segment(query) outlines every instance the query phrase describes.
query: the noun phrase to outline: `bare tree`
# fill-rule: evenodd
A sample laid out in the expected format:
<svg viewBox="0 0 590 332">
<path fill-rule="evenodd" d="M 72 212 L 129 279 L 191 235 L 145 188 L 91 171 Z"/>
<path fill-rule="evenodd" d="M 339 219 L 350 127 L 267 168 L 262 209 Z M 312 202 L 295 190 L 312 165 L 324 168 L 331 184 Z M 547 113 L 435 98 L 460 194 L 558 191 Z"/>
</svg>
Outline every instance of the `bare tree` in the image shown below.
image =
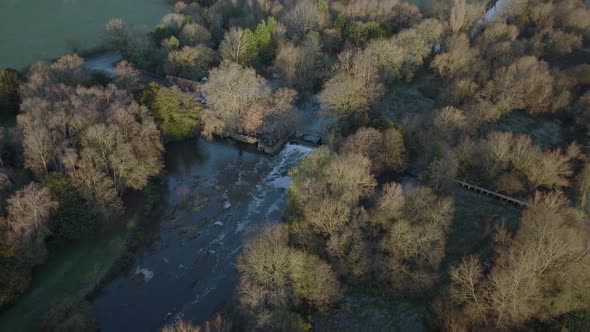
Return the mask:
<svg viewBox="0 0 590 332">
<path fill-rule="evenodd" d="M 321 54 L 319 41 L 317 38 L 308 36 L 298 47 L 292 43 L 288 42 L 281 44 L 275 61 L 275 65 L 279 71 L 283 79 L 288 86 L 296 88 L 300 90 L 311 90 L 322 76 L 321 59 Z"/>
<path fill-rule="evenodd" d="M 0 108 L 5 112 L 14 112 L 18 111 L 18 107 L 20 102 L 20 98 L 19 91 L 21 84 L 23 83 L 19 73 L 15 70 L 9 69 L 0 69 Z"/>
<path fill-rule="evenodd" d="M 230 332 L 232 329 L 232 324 L 230 320 L 224 318 L 218 313 L 214 318 L 209 320 L 200 326 L 198 325 L 193 325 L 191 322 L 183 320 L 179 320 L 174 323 L 174 325 L 169 325 L 162 328 L 161 332 Z"/>
<path fill-rule="evenodd" d="M 473 256 L 467 256 L 462 259 L 461 264 L 450 269 L 449 274 L 452 280 L 452 284 L 449 290 L 450 297 L 455 305 L 465 305 L 464 310 L 471 319 L 478 323 L 486 323 L 487 303 L 478 287 L 483 277 L 483 269 L 477 257 Z"/>
<path fill-rule="evenodd" d="M 260 135 L 266 138 L 273 139 L 281 138 L 289 131 L 293 120 L 292 105 L 295 95 L 295 91 L 288 89 L 282 89 L 272 92 L 268 83 L 265 79 L 257 75 L 253 68 L 245 68 L 236 63 L 224 61 L 219 67 L 210 71 L 209 80 L 204 90 L 212 109 L 204 114 L 204 120 L 205 126 L 202 133 L 209 138 L 213 135 L 235 134 Z"/>
<path fill-rule="evenodd" d="M 177 76 L 184 78 L 198 81 L 204 77 L 209 69 L 217 62 L 217 54 L 211 49 L 202 45 L 198 45 L 194 47 L 186 46 L 179 50 L 173 50 L 168 54 L 167 61 L 165 65 L 165 71 L 168 75 Z"/>
<path fill-rule="evenodd" d="M 495 22 L 485 26 L 483 32 L 478 36 L 475 44 L 481 55 L 485 58 L 487 62 L 491 64 L 492 69 L 496 69 L 499 67 L 509 65 L 513 62 L 515 57 L 519 55 L 520 51 L 516 41 L 520 31 L 517 26 L 499 22 Z"/>
<path fill-rule="evenodd" d="M 578 174 L 575 183 L 577 184 L 576 189 L 578 196 L 578 206 L 587 213 L 590 213 L 590 161 L 587 159 L 583 168 Z"/>
<path fill-rule="evenodd" d="M 372 193 L 376 185 L 376 180 L 370 175 L 370 169 L 371 161 L 359 154 L 346 154 L 348 155 L 338 156 L 329 163 L 324 170 L 324 176 L 330 191 L 332 195 L 347 203 L 354 204 L 360 199 Z"/>
<path fill-rule="evenodd" d="M 239 28 L 232 28 L 225 34 L 224 38 L 219 47 L 219 51 L 220 55 L 223 60 L 237 63 L 244 66 L 251 64 L 251 63 L 256 55 L 256 45 L 254 40 L 252 31 L 248 29 L 245 30 L 238 27 Z"/>
<path fill-rule="evenodd" d="M 184 25 L 185 20 L 185 16 L 181 14 L 175 13 L 167 13 L 169 14 L 164 15 L 160 21 L 160 24 L 165 27 L 171 30 L 172 32 L 177 33 L 181 31 L 181 30 Z"/>
<path fill-rule="evenodd" d="M 257 75 L 253 69 L 243 67 L 236 63 L 225 61 L 218 67 L 210 70 L 208 83 L 204 88 L 204 92 L 207 96 L 209 104 L 219 113 L 231 115 L 237 115 L 250 104 L 254 101 L 261 98 L 269 93 L 269 88 L 263 78 Z"/>
<path fill-rule="evenodd" d="M 112 18 L 106 25 L 106 38 L 107 44 L 111 46 L 114 49 L 123 52 L 129 47 L 130 37 L 128 30 L 122 19 L 118 18 Z"/>
<path fill-rule="evenodd" d="M 458 144 L 461 139 L 465 136 L 468 125 L 466 117 L 463 111 L 452 106 L 447 106 L 436 112 L 433 123 L 437 131 L 437 133 L 442 140 L 454 146 Z"/>
<path fill-rule="evenodd" d="M 113 179 L 98 166 L 93 163 L 99 157 L 92 154 L 96 151 L 88 150 L 83 150 L 80 157 L 77 156 L 75 151 L 68 151 L 64 157 L 68 175 L 72 178 L 72 182 L 79 188 L 85 200 L 94 203 L 93 207 L 101 216 L 108 217 L 114 215 L 120 215 L 123 211 L 123 203 L 118 194 Z"/>
<path fill-rule="evenodd" d="M 158 173 L 162 166 L 160 158 L 163 149 L 157 127 L 145 108 L 139 106 L 128 92 L 117 89 L 114 85 L 87 88 L 79 86 L 75 89 L 56 82 L 77 80 L 80 62 L 75 59 L 70 59 L 53 64 L 49 71 L 39 72 L 38 68 L 33 69 L 31 75 L 34 81 L 27 82 L 27 92 L 22 105 L 22 111 L 17 120 L 18 127 L 22 130 L 25 159 L 25 166 L 40 175 L 52 170 L 68 173 L 80 187 L 86 197 L 104 207 L 110 206 L 117 210 L 121 207 L 120 197 L 127 188 L 142 189 L 149 177 Z"/>
<path fill-rule="evenodd" d="M 465 0 L 454 0 L 454 4 L 451 10 L 450 19 L 449 18 L 451 28 L 454 33 L 458 33 L 463 26 L 465 20 L 466 10 L 466 4 Z"/>
<path fill-rule="evenodd" d="M 339 70 L 337 74 L 326 82 L 322 91 L 319 96 L 322 103 L 328 108 L 333 111 L 347 115 L 354 112 L 367 111 L 370 107 L 383 93 L 383 86 L 379 79 L 377 68 L 374 59 L 355 55 L 349 51 L 346 51 L 339 56 L 340 60 Z"/>
<path fill-rule="evenodd" d="M 355 134 L 348 137 L 340 149 L 342 154 L 347 154 L 351 153 L 363 155 L 371 161 L 371 168 L 372 172 L 377 174 L 385 170 L 401 171 L 405 168 L 406 160 L 406 152 L 402 135 L 400 131 L 394 128 L 388 129 L 382 132 L 372 128 L 363 128 L 358 129 Z"/>
<path fill-rule="evenodd" d="M 304 252 L 305 251 L 297 250 L 291 254 L 291 274 L 294 296 L 320 309 L 328 307 L 340 298 L 341 287 L 333 270 L 328 264 L 318 257 Z"/>
<path fill-rule="evenodd" d="M 410 29 L 403 30 L 392 37 L 392 42 L 393 42 L 406 50 L 411 56 L 410 63 L 412 70 L 415 70 L 421 66 L 422 66 L 426 58 L 432 54 L 433 47 L 439 40 L 444 30 L 444 25 L 439 21 L 435 19 L 427 19 Z"/>
<path fill-rule="evenodd" d="M 134 67 L 134 65 L 126 61 L 122 61 L 116 64 L 116 71 L 115 84 L 119 87 L 133 93 L 137 92 L 144 89 L 144 85 L 140 76 L 141 72 Z"/>
<path fill-rule="evenodd" d="M 497 108 L 503 112 L 509 111 L 515 109 L 525 109 L 532 113 L 550 112 L 555 110 L 555 102 L 562 96 L 556 96 L 555 81 L 546 62 L 540 61 L 534 57 L 526 56 L 515 61 L 512 65 L 498 69 L 494 75 L 494 79 L 488 83 L 484 91 L 486 95 L 491 101 L 495 103 Z"/>
<path fill-rule="evenodd" d="M 240 300 L 252 314 L 258 314 L 267 309 L 289 308 L 298 301 L 305 301 L 316 307 L 323 307 L 329 305 L 339 297 L 339 284 L 331 268 L 319 258 L 287 246 L 288 234 L 282 225 L 268 225 L 262 232 L 244 245 L 244 251 L 238 262 L 238 268 L 241 274 L 240 287 Z"/>
<path fill-rule="evenodd" d="M 464 317 L 471 329 L 484 327 L 495 328 L 507 328 L 518 326 L 533 318 L 544 320 L 585 306 L 584 298 L 588 295 L 588 289 L 579 285 L 588 282 L 589 239 L 590 235 L 587 227 L 582 221 L 584 217 L 580 212 L 563 205 L 548 207 L 537 205 L 524 211 L 519 229 L 513 237 L 502 228 L 496 235 L 496 245 L 497 257 L 490 273 L 484 276 L 477 260 L 471 257 L 466 259 L 457 267 L 450 270 L 453 281 L 450 291 L 451 299 L 455 302 L 454 306 Z"/>
<path fill-rule="evenodd" d="M 575 33 L 571 33 L 556 29 L 551 29 L 547 28 L 540 31 L 536 32 L 534 36 L 527 41 L 534 55 L 541 57 L 545 55 L 556 55 L 560 56 L 565 55 L 582 46 L 583 37 Z"/>
<path fill-rule="evenodd" d="M 196 46 L 200 44 L 207 44 L 211 39 L 211 34 L 206 28 L 199 24 L 195 23 L 189 23 L 184 26 L 181 32 L 180 36 L 180 40 L 184 45 L 191 46 Z"/>
<path fill-rule="evenodd" d="M 477 49 L 471 48 L 469 40 L 465 34 L 459 34 L 452 37 L 447 48 L 447 52 L 437 55 L 431 63 L 431 67 L 437 71 L 443 78 L 453 78 L 470 72 L 471 71 L 476 70 L 475 66 L 478 62 L 478 58 L 479 54 Z"/>
<path fill-rule="evenodd" d="M 282 21 L 286 26 L 290 34 L 297 38 L 301 38 L 311 31 L 319 31 L 325 24 L 323 16 L 314 2 L 309 0 L 297 1 L 285 16 Z"/>
<path fill-rule="evenodd" d="M 328 236 L 336 235 L 339 230 L 350 222 L 352 210 L 345 202 L 328 197 L 314 202 L 309 202 L 304 208 L 304 213 L 307 219 L 314 227 L 318 233 Z"/>
<path fill-rule="evenodd" d="M 393 31 L 397 31 L 408 28 L 419 23 L 422 19 L 422 15 L 416 5 L 404 1 L 394 0 L 354 0 L 352 1 L 346 1 L 343 8 L 341 9 L 344 14 L 349 17 L 366 21 L 370 20 L 379 22 L 387 26 Z"/>
<path fill-rule="evenodd" d="M 378 40 L 371 41 L 361 56 L 375 58 L 381 75 L 386 82 L 394 82 L 403 78 L 410 78 L 413 74 L 413 70 L 410 65 L 411 57 L 410 52 L 406 49 L 401 47 L 391 40 L 378 39 Z"/>
<path fill-rule="evenodd" d="M 380 253 L 385 261 L 384 268 L 386 282 L 397 292 L 412 293 L 418 293 L 426 290 L 438 278 L 438 269 L 444 255 L 446 240 L 446 231 L 451 221 L 454 210 L 451 199 L 437 197 L 431 189 L 420 187 L 410 191 L 404 191 L 400 184 L 392 183 L 385 186 L 375 208 L 371 213 L 371 218 L 382 230 L 385 234 L 380 243 Z"/>
<path fill-rule="evenodd" d="M 487 153 L 487 168 L 489 173 L 492 177 L 500 171 L 512 167 L 526 177 L 530 184 L 531 189 L 542 187 L 550 188 L 568 186 L 573 173 L 573 162 L 580 157 L 581 153 L 577 145 L 570 145 L 566 151 L 562 151 L 558 149 L 544 151 L 539 147 L 533 144 L 532 139 L 526 135 L 515 135 L 511 133 L 501 133 L 495 132 L 488 135 L 486 141 Z"/>
<path fill-rule="evenodd" d="M 9 231 L 9 240 L 13 246 L 23 249 L 27 255 L 31 254 L 30 250 L 36 250 L 44 245 L 44 240 L 50 233 L 48 226 L 49 217 L 58 205 L 52 198 L 48 189 L 36 183 L 31 183 L 19 190 L 7 200 L 7 205 L 8 219 L 6 220 Z"/>
</svg>

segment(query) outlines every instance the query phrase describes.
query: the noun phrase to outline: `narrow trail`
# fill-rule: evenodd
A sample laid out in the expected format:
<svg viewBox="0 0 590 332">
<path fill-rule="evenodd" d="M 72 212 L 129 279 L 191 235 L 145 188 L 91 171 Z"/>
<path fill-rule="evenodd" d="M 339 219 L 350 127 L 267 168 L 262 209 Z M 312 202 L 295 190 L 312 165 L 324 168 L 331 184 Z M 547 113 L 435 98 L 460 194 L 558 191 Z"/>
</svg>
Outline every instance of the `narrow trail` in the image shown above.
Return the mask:
<svg viewBox="0 0 590 332">
<path fill-rule="evenodd" d="M 111 78 L 113 78 L 117 75 L 116 70 L 116 63 L 124 59 L 121 53 L 113 51 L 90 57 L 85 59 L 84 63 L 84 67 L 92 71 L 99 72 Z M 140 74 L 141 78 L 148 82 L 153 82 L 162 86 L 169 86 L 170 84 L 167 79 L 145 71 L 140 70 Z"/>
</svg>

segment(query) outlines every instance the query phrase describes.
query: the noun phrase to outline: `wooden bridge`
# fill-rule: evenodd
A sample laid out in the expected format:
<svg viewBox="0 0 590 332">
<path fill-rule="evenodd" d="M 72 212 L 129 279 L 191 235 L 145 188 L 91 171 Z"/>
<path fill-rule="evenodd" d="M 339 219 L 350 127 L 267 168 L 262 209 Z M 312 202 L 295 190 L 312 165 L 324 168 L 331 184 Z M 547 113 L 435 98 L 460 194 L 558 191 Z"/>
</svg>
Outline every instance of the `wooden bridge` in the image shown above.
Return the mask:
<svg viewBox="0 0 590 332">
<path fill-rule="evenodd" d="M 472 191 L 499 199 L 523 207 L 530 207 L 529 203 L 492 191 L 486 189 L 460 180 L 455 180 L 455 184 L 456 183 L 467 189 Z"/>
</svg>

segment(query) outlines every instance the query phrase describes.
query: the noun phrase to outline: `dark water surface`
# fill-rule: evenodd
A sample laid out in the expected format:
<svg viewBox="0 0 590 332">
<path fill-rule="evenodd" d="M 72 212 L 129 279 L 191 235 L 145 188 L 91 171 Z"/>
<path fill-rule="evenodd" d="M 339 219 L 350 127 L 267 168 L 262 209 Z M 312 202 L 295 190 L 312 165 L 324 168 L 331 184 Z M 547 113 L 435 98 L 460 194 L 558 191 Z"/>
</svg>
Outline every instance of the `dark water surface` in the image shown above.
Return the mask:
<svg viewBox="0 0 590 332">
<path fill-rule="evenodd" d="M 289 144 L 278 155 L 270 156 L 250 151 L 230 142 L 208 142 L 201 139 L 169 144 L 166 153 L 166 174 L 164 180 L 161 205 L 163 205 L 159 226 L 159 237 L 149 246 L 137 252 L 135 264 L 127 275 L 120 276 L 107 285 L 93 303 L 102 331 L 157 331 L 161 326 L 181 318 L 199 323 L 208 319 L 232 298 L 237 278 L 235 263 L 244 239 L 251 235 L 266 222 L 280 219 L 286 199 L 289 184 L 288 171 L 311 149 Z"/>
</svg>

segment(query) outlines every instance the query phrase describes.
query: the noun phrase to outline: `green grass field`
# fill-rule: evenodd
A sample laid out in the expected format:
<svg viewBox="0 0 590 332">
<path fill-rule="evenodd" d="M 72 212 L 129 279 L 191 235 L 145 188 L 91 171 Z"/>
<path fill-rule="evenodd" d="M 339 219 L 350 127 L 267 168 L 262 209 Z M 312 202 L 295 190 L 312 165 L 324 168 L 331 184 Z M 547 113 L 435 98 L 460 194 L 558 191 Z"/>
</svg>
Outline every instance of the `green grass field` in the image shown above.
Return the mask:
<svg viewBox="0 0 590 332">
<path fill-rule="evenodd" d="M 482 129 L 482 134 L 492 131 L 513 132 L 513 133 L 530 135 L 536 144 L 544 148 L 560 146 L 565 143 L 564 135 L 562 131 L 563 125 L 559 120 L 546 118 L 539 116 L 534 116 L 522 111 L 514 111 L 505 115 L 492 125 Z"/>
<path fill-rule="evenodd" d="M 70 244 L 55 248 L 50 248 L 50 255 L 45 263 L 34 270 L 31 287 L 16 304 L 0 314 L 0 331 L 39 331 L 42 316 L 51 304 L 63 297 L 78 297 L 95 284 L 125 249 L 125 240 L 127 232 L 126 227 L 120 227 L 115 230 L 101 234 L 93 239 L 81 241 L 75 244 Z"/>
<path fill-rule="evenodd" d="M 465 255 L 476 254 L 484 256 L 492 249 L 494 230 L 502 224 L 509 230 L 513 231 L 517 228 L 520 215 L 520 208 L 505 202 L 461 188 L 456 188 L 452 194 L 455 204 L 455 217 L 450 230 L 447 241 L 447 261 L 452 264 Z"/>
</svg>

